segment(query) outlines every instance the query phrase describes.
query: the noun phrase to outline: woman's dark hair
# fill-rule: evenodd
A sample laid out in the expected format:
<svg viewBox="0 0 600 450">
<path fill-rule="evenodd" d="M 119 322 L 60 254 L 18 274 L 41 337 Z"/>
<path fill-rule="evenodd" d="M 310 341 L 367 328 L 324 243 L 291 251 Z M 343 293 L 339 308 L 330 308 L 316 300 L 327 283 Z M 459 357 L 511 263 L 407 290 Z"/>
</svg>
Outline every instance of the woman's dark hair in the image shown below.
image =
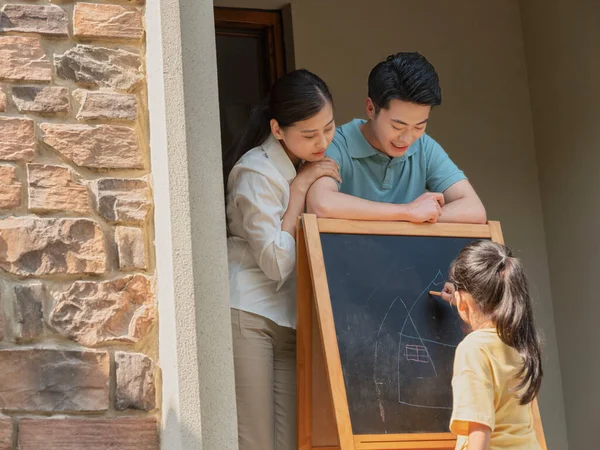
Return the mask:
<svg viewBox="0 0 600 450">
<path fill-rule="evenodd" d="M 383 108 L 388 108 L 390 101 L 394 99 L 426 106 L 440 106 L 442 98 L 438 75 L 432 64 L 421 54 L 414 52 L 401 52 L 389 56 L 373 68 L 368 79 L 368 96 L 373 102 L 377 113 Z"/>
<path fill-rule="evenodd" d="M 513 256 L 509 249 L 499 244 L 486 240 L 472 242 L 464 248 L 450 267 L 449 278 L 458 290 L 463 290 L 470 294 L 483 313 L 495 321 L 498 334 L 503 343 L 516 349 L 523 358 L 523 364 L 517 375 L 519 382 L 514 391 L 520 391 L 519 400 L 522 405 L 530 403 L 538 394 L 543 374 L 541 358 L 541 343 L 535 328 L 532 306 L 527 279 L 521 261 Z"/>
<path fill-rule="evenodd" d="M 275 119 L 283 129 L 297 122 L 308 119 L 318 114 L 327 103 L 333 104 L 332 96 L 325 82 L 318 76 L 304 69 L 300 69 L 289 73 L 278 79 L 274 84 L 269 95 L 258 105 L 252 109 L 244 132 L 226 153 L 224 160 L 224 181 L 226 186 L 229 174 L 236 162 L 248 151 L 264 142 L 271 132 L 270 123 L 271 119 Z"/>
</svg>

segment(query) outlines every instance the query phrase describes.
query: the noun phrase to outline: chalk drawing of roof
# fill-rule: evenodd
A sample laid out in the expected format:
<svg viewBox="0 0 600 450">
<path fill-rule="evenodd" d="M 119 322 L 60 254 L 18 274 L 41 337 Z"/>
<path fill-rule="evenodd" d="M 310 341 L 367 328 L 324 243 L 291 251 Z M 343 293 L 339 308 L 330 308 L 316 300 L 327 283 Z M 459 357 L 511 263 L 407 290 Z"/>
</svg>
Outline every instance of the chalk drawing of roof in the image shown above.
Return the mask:
<svg viewBox="0 0 600 450">
<path fill-rule="evenodd" d="M 441 381 L 450 383 L 450 380 L 437 380 L 439 372 L 435 362 L 452 360 L 456 346 L 452 338 L 445 342 L 443 337 L 434 335 L 431 330 L 417 323 L 428 323 L 427 317 L 422 317 L 428 310 L 426 302 L 431 302 L 430 290 L 442 290 L 445 280 L 442 273 L 439 269 L 419 295 L 414 298 L 403 298 L 399 296 L 393 299 L 380 325 L 375 345 L 374 378 L 377 391 L 381 389 L 377 376 L 378 356 L 378 346 L 384 325 L 392 313 L 395 321 L 399 316 L 404 318 L 400 329 L 396 331 L 397 337 L 397 365 L 398 399 L 399 403 L 420 408 L 451 409 L 451 404 L 439 404 L 433 403 L 430 395 L 433 386 Z M 421 314 L 421 320 L 415 320 L 415 314 Z M 388 336 L 381 336 L 382 339 L 389 340 Z M 387 333 L 390 331 L 388 326 Z"/>
</svg>

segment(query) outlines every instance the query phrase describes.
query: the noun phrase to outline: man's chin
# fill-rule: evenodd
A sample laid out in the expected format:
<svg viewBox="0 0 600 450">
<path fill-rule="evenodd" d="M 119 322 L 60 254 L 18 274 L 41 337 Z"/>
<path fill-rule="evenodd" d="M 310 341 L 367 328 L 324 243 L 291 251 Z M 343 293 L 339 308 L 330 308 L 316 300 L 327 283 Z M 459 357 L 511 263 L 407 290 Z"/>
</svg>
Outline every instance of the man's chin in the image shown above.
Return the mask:
<svg viewBox="0 0 600 450">
<path fill-rule="evenodd" d="M 403 148 L 399 148 L 392 145 L 390 145 L 386 150 L 386 154 L 391 157 L 399 157 L 404 155 L 408 149 L 408 146 Z"/>
</svg>

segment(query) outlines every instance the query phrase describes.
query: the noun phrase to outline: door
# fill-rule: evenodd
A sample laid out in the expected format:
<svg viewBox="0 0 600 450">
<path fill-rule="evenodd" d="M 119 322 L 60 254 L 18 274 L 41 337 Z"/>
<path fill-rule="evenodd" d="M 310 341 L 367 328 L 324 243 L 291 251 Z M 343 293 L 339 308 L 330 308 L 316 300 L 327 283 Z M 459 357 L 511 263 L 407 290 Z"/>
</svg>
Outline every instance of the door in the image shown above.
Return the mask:
<svg viewBox="0 0 600 450">
<path fill-rule="evenodd" d="M 281 12 L 224 8 L 215 7 L 216 43 L 222 150 L 224 155 L 245 127 L 250 110 L 268 93 L 274 81 L 285 73 L 284 44 L 283 40 Z"/>
</svg>

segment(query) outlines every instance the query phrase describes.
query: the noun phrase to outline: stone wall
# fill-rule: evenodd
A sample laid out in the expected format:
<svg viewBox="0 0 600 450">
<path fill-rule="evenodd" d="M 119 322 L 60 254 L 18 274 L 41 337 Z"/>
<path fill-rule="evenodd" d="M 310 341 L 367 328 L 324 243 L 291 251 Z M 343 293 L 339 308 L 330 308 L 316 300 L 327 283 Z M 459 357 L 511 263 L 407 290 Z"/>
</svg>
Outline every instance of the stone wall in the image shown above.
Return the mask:
<svg viewBox="0 0 600 450">
<path fill-rule="evenodd" d="M 93 1 L 0 1 L 0 303 L 0 450 L 158 449 L 157 339 L 152 216 L 144 56 L 144 0 Z"/>
</svg>

